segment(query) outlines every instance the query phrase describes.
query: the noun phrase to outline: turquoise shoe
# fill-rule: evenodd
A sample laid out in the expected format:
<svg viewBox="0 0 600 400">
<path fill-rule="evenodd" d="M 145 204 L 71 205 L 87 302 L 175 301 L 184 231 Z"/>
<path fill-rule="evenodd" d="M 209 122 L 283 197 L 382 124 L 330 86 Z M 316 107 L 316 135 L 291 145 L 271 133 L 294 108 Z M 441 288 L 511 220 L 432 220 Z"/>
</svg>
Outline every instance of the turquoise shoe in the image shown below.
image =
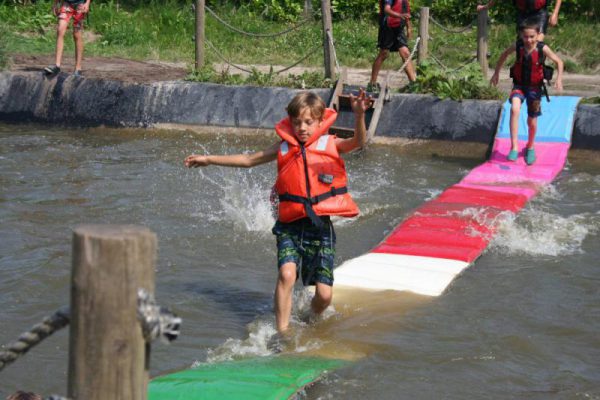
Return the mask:
<svg viewBox="0 0 600 400">
<path fill-rule="evenodd" d="M 507 158 L 508 161 L 516 161 L 518 156 L 518 151 L 516 150 L 511 150 L 508 155 Z"/>
<path fill-rule="evenodd" d="M 533 165 L 536 160 L 535 151 L 532 147 L 531 149 L 526 149 L 525 160 L 526 164 L 529 165 Z"/>
</svg>

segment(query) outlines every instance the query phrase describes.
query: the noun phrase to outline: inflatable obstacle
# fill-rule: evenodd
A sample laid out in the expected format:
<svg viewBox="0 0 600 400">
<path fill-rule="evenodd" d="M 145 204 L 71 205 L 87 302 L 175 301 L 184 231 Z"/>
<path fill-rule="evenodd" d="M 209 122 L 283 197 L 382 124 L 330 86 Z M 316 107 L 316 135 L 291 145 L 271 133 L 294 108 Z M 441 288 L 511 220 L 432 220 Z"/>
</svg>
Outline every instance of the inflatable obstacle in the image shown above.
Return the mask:
<svg viewBox="0 0 600 400">
<path fill-rule="evenodd" d="M 289 355 L 277 355 L 279 356 L 262 357 L 223 362 L 203 365 L 156 378 L 149 383 L 148 400 L 226 400 L 243 399 L 252 400 L 287 399 L 296 395 L 300 390 L 314 382 L 325 373 L 345 365 L 346 361 L 341 360 Z"/>
<path fill-rule="evenodd" d="M 458 183 L 445 190 L 440 196 L 418 208 L 369 253 L 347 261 L 335 270 L 335 285 L 374 290 L 404 290 L 431 296 L 440 295 L 455 277 L 479 257 L 495 233 L 501 213 L 517 213 L 545 185 L 551 182 L 564 167 L 570 143 L 578 97 L 553 97 L 549 103 L 544 97 L 542 104 L 543 115 L 538 118 L 538 127 L 535 142 L 537 160 L 531 167 L 524 163 L 524 150 L 527 140 L 526 107 L 522 107 L 519 119 L 519 159 L 515 162 L 506 161 L 507 155 L 510 150 L 510 103 L 505 103 L 489 160 L 474 169 Z"/>
</svg>

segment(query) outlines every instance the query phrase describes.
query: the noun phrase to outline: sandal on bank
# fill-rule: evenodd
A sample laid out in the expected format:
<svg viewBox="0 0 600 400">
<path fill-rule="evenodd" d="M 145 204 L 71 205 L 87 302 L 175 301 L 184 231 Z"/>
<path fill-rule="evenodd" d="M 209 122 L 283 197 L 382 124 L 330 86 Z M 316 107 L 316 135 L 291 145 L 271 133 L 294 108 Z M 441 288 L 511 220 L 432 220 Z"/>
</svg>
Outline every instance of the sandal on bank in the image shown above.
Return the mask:
<svg viewBox="0 0 600 400">
<path fill-rule="evenodd" d="M 56 65 L 51 65 L 45 68 L 44 69 L 44 73 L 47 75 L 55 75 L 59 73 L 60 71 L 60 67 Z"/>
</svg>

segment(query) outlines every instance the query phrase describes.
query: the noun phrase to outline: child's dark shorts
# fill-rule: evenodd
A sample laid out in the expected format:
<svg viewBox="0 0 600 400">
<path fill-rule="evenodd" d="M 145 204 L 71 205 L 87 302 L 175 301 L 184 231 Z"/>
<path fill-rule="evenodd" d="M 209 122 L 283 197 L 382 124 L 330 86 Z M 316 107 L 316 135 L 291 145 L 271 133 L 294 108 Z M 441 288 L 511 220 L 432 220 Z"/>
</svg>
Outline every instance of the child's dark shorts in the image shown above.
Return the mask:
<svg viewBox="0 0 600 400">
<path fill-rule="evenodd" d="M 528 13 L 523 13 L 518 10 L 517 17 L 517 33 L 519 32 L 519 28 L 522 23 L 526 21 L 536 21 L 539 25 L 540 29 L 540 33 L 546 34 L 548 25 L 549 17 L 547 9 L 543 8 L 540 10 Z"/>
<path fill-rule="evenodd" d="M 542 89 L 538 87 L 530 87 L 524 86 L 514 85 L 509 97 L 509 102 L 512 102 L 512 99 L 516 97 L 520 99 L 522 104 L 526 99 L 527 108 L 527 112 L 528 116 L 534 118 L 542 115 L 541 106 Z"/>
<path fill-rule="evenodd" d="M 329 217 L 321 217 L 325 224 L 323 228 L 315 227 L 307 217 L 290 223 L 284 223 L 277 221 L 271 232 L 277 236 L 278 262 L 278 268 L 289 262 L 294 262 L 297 267 L 297 279 L 300 275 L 304 286 L 314 285 L 318 282 L 331 286 L 333 285 L 333 273 L 335 253 L 336 235 Z"/>
<path fill-rule="evenodd" d="M 408 41 L 405 34 L 405 28 L 404 24 L 398 27 L 389 27 L 385 22 L 380 25 L 378 33 L 378 42 L 377 46 L 379 49 L 392 51 L 393 52 L 397 51 L 403 47 L 408 47 Z"/>
</svg>

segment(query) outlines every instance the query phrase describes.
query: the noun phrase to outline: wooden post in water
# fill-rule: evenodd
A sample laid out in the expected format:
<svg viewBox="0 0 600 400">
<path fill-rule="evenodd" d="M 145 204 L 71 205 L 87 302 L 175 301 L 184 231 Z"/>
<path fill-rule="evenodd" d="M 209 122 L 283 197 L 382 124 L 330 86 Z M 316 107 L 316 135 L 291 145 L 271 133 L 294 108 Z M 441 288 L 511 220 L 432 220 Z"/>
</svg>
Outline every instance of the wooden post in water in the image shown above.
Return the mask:
<svg viewBox="0 0 600 400">
<path fill-rule="evenodd" d="M 75 228 L 73 237 L 70 340 L 69 357 L 68 398 L 76 400 L 147 400 L 149 345 L 144 340 L 140 323 L 137 318 L 137 294 L 139 287 L 154 294 L 154 273 L 156 258 L 156 235 L 147 228 L 129 225 L 86 225 Z"/>
<path fill-rule="evenodd" d="M 488 62 L 487 58 L 488 48 L 488 9 L 484 9 L 478 12 L 477 37 L 477 59 L 480 64 L 482 72 L 484 79 L 487 79 L 488 75 Z"/>
<path fill-rule="evenodd" d="M 332 24 L 331 7 L 330 0 L 321 0 L 321 5 L 323 25 L 323 36 L 324 58 L 325 78 L 333 79 L 334 76 L 335 66 L 333 43 L 329 38 L 333 38 Z"/>
<path fill-rule="evenodd" d="M 196 0 L 195 7 L 195 67 L 196 71 L 200 70 L 204 65 L 204 53 L 205 31 L 205 0 Z"/>
<path fill-rule="evenodd" d="M 428 55 L 429 23 L 429 7 L 421 7 L 420 11 L 419 28 L 419 32 L 420 40 L 418 49 L 417 62 L 420 63 L 426 59 Z"/>
</svg>

